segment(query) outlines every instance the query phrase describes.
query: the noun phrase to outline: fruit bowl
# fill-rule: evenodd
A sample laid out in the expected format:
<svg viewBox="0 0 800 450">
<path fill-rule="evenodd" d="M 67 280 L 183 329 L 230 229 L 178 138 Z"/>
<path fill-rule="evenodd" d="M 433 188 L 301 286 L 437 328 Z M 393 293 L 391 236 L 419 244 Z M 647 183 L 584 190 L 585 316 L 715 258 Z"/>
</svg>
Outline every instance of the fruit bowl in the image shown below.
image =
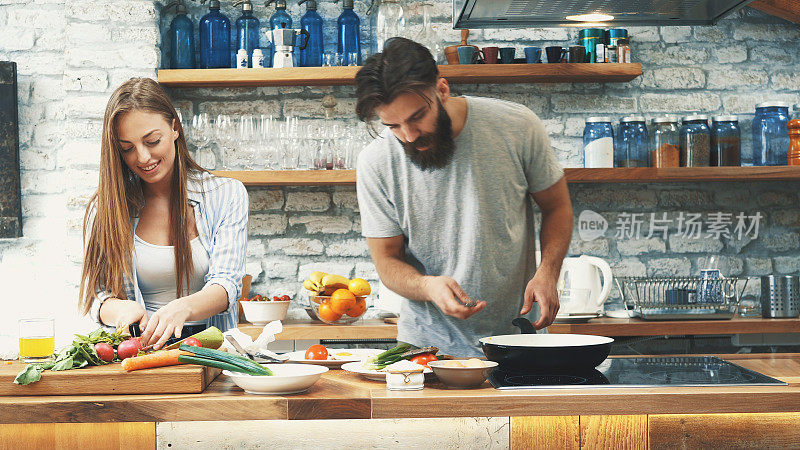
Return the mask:
<svg viewBox="0 0 800 450">
<path fill-rule="evenodd" d="M 275 320 L 285 320 L 290 303 L 289 301 L 244 301 L 240 303 L 243 309 L 245 320 L 256 325 L 263 325 Z"/>
<path fill-rule="evenodd" d="M 366 296 L 355 296 L 356 307 L 348 310 L 346 313 L 338 313 L 334 310 L 334 306 L 338 301 L 332 296 L 321 296 L 309 295 L 311 306 L 305 310 L 315 319 L 330 324 L 337 324 L 337 325 L 354 323 L 362 317 L 368 308 L 366 301 Z"/>
</svg>

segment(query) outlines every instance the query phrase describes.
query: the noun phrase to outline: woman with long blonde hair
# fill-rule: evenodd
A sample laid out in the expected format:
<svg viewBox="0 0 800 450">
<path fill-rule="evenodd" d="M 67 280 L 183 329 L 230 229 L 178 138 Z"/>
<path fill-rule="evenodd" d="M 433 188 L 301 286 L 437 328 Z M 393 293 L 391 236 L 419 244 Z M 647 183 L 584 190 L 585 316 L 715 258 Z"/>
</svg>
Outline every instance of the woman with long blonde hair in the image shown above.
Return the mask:
<svg viewBox="0 0 800 450">
<path fill-rule="evenodd" d="M 105 111 L 101 143 L 100 180 L 98 190 L 89 202 L 84 221 L 85 255 L 81 279 L 80 309 L 101 325 L 118 328 L 138 324 L 143 344 L 160 348 L 173 336 L 179 338 L 213 325 L 223 330 L 235 327 L 238 321 L 238 299 L 245 268 L 249 202 L 247 192 L 240 181 L 212 175 L 191 159 L 178 115 L 165 91 L 151 78 L 134 78 L 124 83 L 111 95 Z"/>
</svg>

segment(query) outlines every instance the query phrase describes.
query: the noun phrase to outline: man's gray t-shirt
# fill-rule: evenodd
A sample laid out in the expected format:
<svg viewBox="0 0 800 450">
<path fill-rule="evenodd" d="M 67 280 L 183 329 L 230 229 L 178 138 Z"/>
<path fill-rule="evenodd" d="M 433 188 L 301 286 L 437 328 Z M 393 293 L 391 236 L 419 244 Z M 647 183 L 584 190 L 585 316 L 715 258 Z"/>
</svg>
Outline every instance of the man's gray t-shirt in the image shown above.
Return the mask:
<svg viewBox="0 0 800 450">
<path fill-rule="evenodd" d="M 357 166 L 357 193 L 362 222 L 362 234 L 369 239 L 405 235 L 407 262 L 425 275 L 445 275 L 454 278 L 470 297 L 488 302 L 484 310 L 465 320 L 445 315 L 431 302 L 402 299 L 397 340 L 420 346 L 438 346 L 443 353 L 458 356 L 481 356 L 478 339 L 492 335 L 513 333 L 512 319 L 519 315 L 526 285 L 535 272 L 535 237 L 532 198 L 528 195 L 546 189 L 563 177 L 563 170 L 555 158 L 545 129 L 539 118 L 525 106 L 495 99 L 466 97 L 468 108 L 465 126 L 455 140 L 456 148 L 451 162 L 445 168 L 422 170 L 407 157 L 402 146 L 389 129 L 360 153 Z"/>
</svg>

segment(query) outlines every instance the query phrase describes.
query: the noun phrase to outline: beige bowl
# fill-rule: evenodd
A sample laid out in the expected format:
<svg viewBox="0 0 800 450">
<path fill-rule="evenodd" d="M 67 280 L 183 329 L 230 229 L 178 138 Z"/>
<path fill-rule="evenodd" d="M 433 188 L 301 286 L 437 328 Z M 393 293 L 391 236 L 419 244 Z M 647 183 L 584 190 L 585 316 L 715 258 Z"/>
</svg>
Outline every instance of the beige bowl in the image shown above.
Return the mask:
<svg viewBox="0 0 800 450">
<path fill-rule="evenodd" d="M 476 388 L 483 384 L 489 374 L 499 363 L 491 361 L 483 361 L 486 367 L 447 367 L 443 365 L 447 363 L 446 359 L 438 361 L 432 361 L 427 364 L 439 379 L 448 387 L 465 389 L 466 388 Z"/>
</svg>

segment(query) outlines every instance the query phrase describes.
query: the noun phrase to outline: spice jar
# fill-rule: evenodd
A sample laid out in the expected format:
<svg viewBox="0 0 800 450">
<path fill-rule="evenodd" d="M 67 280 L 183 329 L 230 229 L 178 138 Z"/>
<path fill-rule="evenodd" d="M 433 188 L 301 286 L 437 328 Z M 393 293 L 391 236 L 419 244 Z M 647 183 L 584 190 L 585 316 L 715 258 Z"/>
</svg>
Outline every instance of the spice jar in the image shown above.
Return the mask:
<svg viewBox="0 0 800 450">
<path fill-rule="evenodd" d="M 684 167 L 702 167 L 709 166 L 710 162 L 710 130 L 708 124 L 708 117 L 705 115 L 691 115 L 683 118 L 679 133 L 680 137 L 680 165 Z"/>
<path fill-rule="evenodd" d="M 584 167 L 589 168 L 606 168 L 614 166 L 614 154 L 613 129 L 610 117 L 587 117 L 583 134 L 584 154 Z"/>
<path fill-rule="evenodd" d="M 653 167 L 663 168 L 670 167 L 679 167 L 680 163 L 680 155 L 679 136 L 677 122 L 675 118 L 665 116 L 652 119 L 653 130 L 653 140 L 650 160 Z"/>
<path fill-rule="evenodd" d="M 644 117 L 634 116 L 621 118 L 617 140 L 614 151 L 615 166 L 619 167 L 645 167 L 649 166 L 648 135 Z"/>
<path fill-rule="evenodd" d="M 790 137 L 790 144 L 788 152 L 788 165 L 800 165 L 800 120 L 795 119 L 790 121 L 787 126 L 788 128 L 788 133 Z"/>
<path fill-rule="evenodd" d="M 759 166 L 776 165 L 786 165 L 788 152 L 789 140 L 787 126 L 789 119 L 789 103 L 773 101 L 756 104 L 756 112 L 752 124 L 753 152 L 753 165 Z"/>
<path fill-rule="evenodd" d="M 739 166 L 741 162 L 741 135 L 737 116 L 714 116 L 712 119 L 711 149 L 710 162 L 711 166 Z"/>
<path fill-rule="evenodd" d="M 627 38 L 623 38 L 618 40 L 617 47 L 617 52 L 618 56 L 617 58 L 619 63 L 631 63 L 631 51 L 628 39 Z"/>
</svg>

